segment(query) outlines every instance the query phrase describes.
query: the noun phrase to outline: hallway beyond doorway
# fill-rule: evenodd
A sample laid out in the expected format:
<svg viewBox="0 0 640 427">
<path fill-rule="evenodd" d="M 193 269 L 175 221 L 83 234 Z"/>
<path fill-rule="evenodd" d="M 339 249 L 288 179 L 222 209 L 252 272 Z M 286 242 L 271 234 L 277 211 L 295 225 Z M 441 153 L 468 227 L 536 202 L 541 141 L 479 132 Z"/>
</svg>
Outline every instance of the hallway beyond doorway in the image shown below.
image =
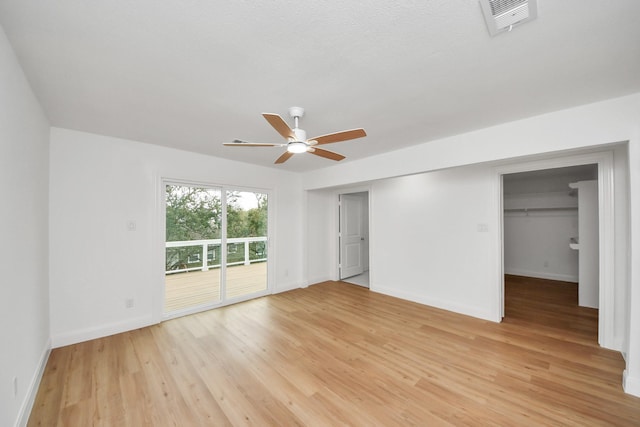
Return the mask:
<svg viewBox="0 0 640 427">
<path fill-rule="evenodd" d="M 366 270 L 361 274 L 350 277 L 341 280 L 345 282 L 368 288 L 369 288 L 369 270 Z"/>
</svg>

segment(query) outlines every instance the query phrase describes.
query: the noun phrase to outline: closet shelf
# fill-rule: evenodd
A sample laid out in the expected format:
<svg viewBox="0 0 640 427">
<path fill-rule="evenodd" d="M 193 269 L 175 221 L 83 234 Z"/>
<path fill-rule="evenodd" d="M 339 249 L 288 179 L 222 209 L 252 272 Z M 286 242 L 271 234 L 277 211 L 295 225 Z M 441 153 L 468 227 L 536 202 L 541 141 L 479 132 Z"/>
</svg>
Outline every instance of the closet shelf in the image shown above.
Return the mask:
<svg viewBox="0 0 640 427">
<path fill-rule="evenodd" d="M 541 211 L 556 211 L 567 210 L 576 211 L 579 209 L 576 207 L 571 207 L 541 207 L 519 208 L 508 208 L 504 209 L 504 212 L 520 212 Z"/>
<path fill-rule="evenodd" d="M 570 238 L 570 242 L 569 244 L 570 248 L 574 250 L 580 250 L 579 241 L 577 237 L 575 238 Z"/>
<path fill-rule="evenodd" d="M 556 210 L 577 209 L 578 205 L 578 201 L 576 197 L 571 197 L 565 192 L 530 193 L 508 194 L 504 194 L 503 205 L 504 211 L 517 212 L 525 212 L 525 209 L 532 212 L 535 210 Z"/>
</svg>

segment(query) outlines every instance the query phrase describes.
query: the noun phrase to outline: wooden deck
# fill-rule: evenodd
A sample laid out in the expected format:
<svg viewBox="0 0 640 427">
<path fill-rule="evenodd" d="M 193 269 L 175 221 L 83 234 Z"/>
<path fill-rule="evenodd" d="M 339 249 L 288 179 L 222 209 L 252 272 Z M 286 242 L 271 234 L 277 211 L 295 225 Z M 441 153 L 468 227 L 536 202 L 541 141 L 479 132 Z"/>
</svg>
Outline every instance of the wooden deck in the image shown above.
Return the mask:
<svg viewBox="0 0 640 427">
<path fill-rule="evenodd" d="M 165 313 L 205 304 L 214 304 L 220 301 L 220 268 L 207 271 L 196 271 L 172 274 L 167 275 L 165 279 Z M 234 298 L 265 290 L 267 286 L 267 262 L 259 262 L 248 265 L 240 265 L 227 267 L 227 285 L 226 294 L 227 298 Z"/>
</svg>

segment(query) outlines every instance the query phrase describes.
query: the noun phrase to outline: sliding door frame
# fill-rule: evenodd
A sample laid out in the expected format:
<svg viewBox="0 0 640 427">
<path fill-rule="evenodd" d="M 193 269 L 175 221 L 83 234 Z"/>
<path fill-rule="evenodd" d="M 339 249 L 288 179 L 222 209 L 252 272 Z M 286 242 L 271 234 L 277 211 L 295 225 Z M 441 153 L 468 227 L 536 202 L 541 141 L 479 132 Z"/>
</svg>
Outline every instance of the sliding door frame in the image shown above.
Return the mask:
<svg viewBox="0 0 640 427">
<path fill-rule="evenodd" d="M 157 271 L 153 295 L 153 318 L 155 323 L 159 323 L 165 320 L 225 306 L 271 294 L 274 288 L 274 259 L 271 236 L 275 233 L 275 213 L 275 198 L 272 190 L 261 188 L 232 185 L 164 177 L 157 177 L 156 210 L 157 214 L 156 227 L 157 231 L 154 245 L 157 249 L 155 253 L 154 271 Z M 220 299 L 218 303 L 197 306 L 191 309 L 186 309 L 167 314 L 164 311 L 165 299 L 166 209 L 166 185 L 179 185 L 213 189 L 221 192 L 221 223 L 222 231 L 221 236 Z M 250 192 L 266 194 L 268 202 L 267 215 L 267 265 L 266 290 L 230 299 L 226 299 L 227 225 L 227 191 Z"/>
</svg>

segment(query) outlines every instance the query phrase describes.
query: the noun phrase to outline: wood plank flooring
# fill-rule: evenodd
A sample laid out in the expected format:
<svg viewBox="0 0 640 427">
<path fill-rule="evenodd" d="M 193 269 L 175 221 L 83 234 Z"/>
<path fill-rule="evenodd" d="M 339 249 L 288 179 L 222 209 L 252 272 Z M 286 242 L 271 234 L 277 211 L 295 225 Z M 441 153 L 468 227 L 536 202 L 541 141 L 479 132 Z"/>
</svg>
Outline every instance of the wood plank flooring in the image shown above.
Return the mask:
<svg viewBox="0 0 640 427">
<path fill-rule="evenodd" d="M 516 425 L 577 426 L 600 425 L 640 425 L 640 399 L 622 393 L 620 376 L 625 365 L 619 353 L 601 349 L 596 343 L 597 310 L 576 307 L 576 285 L 507 277 L 506 318 L 500 325 L 370 292 L 364 288 L 340 282 L 324 283 L 168 321 L 159 325 L 53 350 L 28 425 L 69 426 L 307 426 L 342 425 L 365 426 Z"/>
</svg>

